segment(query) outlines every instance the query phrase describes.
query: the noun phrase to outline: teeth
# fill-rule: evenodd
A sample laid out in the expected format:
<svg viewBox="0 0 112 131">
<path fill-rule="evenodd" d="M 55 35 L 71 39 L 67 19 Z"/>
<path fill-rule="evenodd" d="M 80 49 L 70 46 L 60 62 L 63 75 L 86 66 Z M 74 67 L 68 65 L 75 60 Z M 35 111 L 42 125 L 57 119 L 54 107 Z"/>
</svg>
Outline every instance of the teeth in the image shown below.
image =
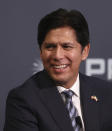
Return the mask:
<svg viewBox="0 0 112 131">
<path fill-rule="evenodd" d="M 63 68 L 64 68 L 68 65 L 55 65 L 57 66 L 53 66 L 58 69 Z"/>
</svg>

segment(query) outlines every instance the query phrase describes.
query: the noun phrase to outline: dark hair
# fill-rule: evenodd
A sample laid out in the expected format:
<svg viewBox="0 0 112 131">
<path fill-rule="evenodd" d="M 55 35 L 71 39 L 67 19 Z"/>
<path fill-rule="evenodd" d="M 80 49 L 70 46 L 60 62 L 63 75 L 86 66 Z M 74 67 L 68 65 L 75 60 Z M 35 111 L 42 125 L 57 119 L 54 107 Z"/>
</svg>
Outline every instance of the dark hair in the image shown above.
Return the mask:
<svg viewBox="0 0 112 131">
<path fill-rule="evenodd" d="M 38 34 L 37 38 L 40 49 L 41 47 L 41 46 L 46 36 L 46 35 L 50 30 L 55 29 L 61 27 L 68 26 L 72 27 L 75 31 L 76 32 L 77 40 L 82 46 L 83 47 L 85 47 L 89 42 L 89 32 L 88 25 L 84 17 L 79 11 L 75 10 L 68 11 L 65 9 L 59 9 L 57 10 L 52 12 L 41 19 L 39 24 L 38 27 Z"/>
</svg>

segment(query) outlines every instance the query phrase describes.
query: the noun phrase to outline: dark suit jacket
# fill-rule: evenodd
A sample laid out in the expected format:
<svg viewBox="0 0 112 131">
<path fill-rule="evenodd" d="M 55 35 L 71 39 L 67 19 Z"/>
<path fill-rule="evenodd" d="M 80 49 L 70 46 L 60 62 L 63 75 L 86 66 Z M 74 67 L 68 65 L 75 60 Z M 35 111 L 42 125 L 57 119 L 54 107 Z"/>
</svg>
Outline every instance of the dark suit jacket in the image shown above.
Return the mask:
<svg viewBox="0 0 112 131">
<path fill-rule="evenodd" d="M 18 88 L 13 89 L 9 94 L 7 99 L 6 108 L 6 120 L 5 122 L 4 131 L 73 131 L 73 129 L 66 109 L 63 101 L 54 83 L 47 74 L 46 71 L 43 71 L 38 73 L 25 82 L 23 85 Z M 112 131 L 112 87 L 106 82 L 102 80 L 93 77 L 89 77 L 81 74 L 79 75 L 80 81 L 80 89 L 81 101 L 83 118 L 86 131 Z M 92 99 L 91 96 L 96 96 L 98 100 Z"/>
</svg>

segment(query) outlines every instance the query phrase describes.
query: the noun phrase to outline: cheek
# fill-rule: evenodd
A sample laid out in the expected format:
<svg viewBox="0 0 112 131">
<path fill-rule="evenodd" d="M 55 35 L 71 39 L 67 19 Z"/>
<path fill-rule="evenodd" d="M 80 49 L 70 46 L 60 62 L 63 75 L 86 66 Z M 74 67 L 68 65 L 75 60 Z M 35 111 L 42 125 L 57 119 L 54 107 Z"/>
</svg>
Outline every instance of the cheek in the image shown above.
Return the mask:
<svg viewBox="0 0 112 131">
<path fill-rule="evenodd" d="M 74 69 L 79 68 L 80 64 L 82 60 L 80 59 L 82 59 L 81 54 L 78 53 L 70 55 L 70 59 L 72 64 L 72 68 Z"/>
<path fill-rule="evenodd" d="M 77 52 L 75 53 L 75 52 L 68 55 L 69 57 L 72 61 L 73 62 L 77 62 L 81 60 L 81 54 Z"/>
<path fill-rule="evenodd" d="M 42 60 L 43 64 L 48 64 L 50 60 L 50 54 L 49 53 L 44 51 L 45 52 L 41 52 L 40 56 Z"/>
</svg>

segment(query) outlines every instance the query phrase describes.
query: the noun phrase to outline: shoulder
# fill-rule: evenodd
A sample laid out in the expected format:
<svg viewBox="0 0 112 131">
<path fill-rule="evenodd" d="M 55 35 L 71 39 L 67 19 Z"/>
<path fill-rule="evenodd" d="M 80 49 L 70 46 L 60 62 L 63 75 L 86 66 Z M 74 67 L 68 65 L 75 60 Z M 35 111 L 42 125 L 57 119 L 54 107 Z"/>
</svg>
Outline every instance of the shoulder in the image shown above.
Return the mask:
<svg viewBox="0 0 112 131">
<path fill-rule="evenodd" d="M 28 79 L 23 83 L 17 87 L 16 87 L 9 91 L 7 99 L 16 99 L 14 100 L 21 99 L 19 100 L 23 99 L 27 99 L 26 98 L 30 100 L 31 98 L 36 97 L 37 97 L 38 94 L 40 89 L 38 88 L 40 88 L 38 84 L 39 82 L 39 80 L 42 74 L 42 72 L 39 72 L 35 74 Z"/>
<path fill-rule="evenodd" d="M 99 88 L 104 89 L 102 88 L 106 89 L 109 89 L 109 87 L 111 91 L 112 89 L 112 83 L 108 81 L 104 80 L 101 79 L 96 77 L 90 76 L 85 75 L 80 73 L 79 77 L 80 75 L 80 81 L 81 81 L 88 84 L 89 86 L 90 84 L 93 88 L 97 88 L 97 89 Z"/>
<path fill-rule="evenodd" d="M 22 84 L 19 86 L 11 90 L 8 95 L 8 99 L 11 98 L 21 98 L 25 100 L 31 101 L 31 103 L 33 99 L 37 99 L 39 96 L 42 90 L 44 90 L 46 88 L 50 88 L 54 86 L 54 84 L 50 77 L 48 75 L 46 71 L 44 70 L 42 71 L 41 71 L 37 73 L 32 76 Z"/>
<path fill-rule="evenodd" d="M 85 91 L 85 94 L 89 94 L 89 96 L 90 96 L 94 95 L 98 97 L 103 104 L 110 103 L 110 99 L 112 99 L 112 83 L 109 82 L 98 78 L 91 76 L 87 76 L 82 74 L 78 75 L 80 76 L 80 80 L 81 90 L 84 94 Z"/>
</svg>

